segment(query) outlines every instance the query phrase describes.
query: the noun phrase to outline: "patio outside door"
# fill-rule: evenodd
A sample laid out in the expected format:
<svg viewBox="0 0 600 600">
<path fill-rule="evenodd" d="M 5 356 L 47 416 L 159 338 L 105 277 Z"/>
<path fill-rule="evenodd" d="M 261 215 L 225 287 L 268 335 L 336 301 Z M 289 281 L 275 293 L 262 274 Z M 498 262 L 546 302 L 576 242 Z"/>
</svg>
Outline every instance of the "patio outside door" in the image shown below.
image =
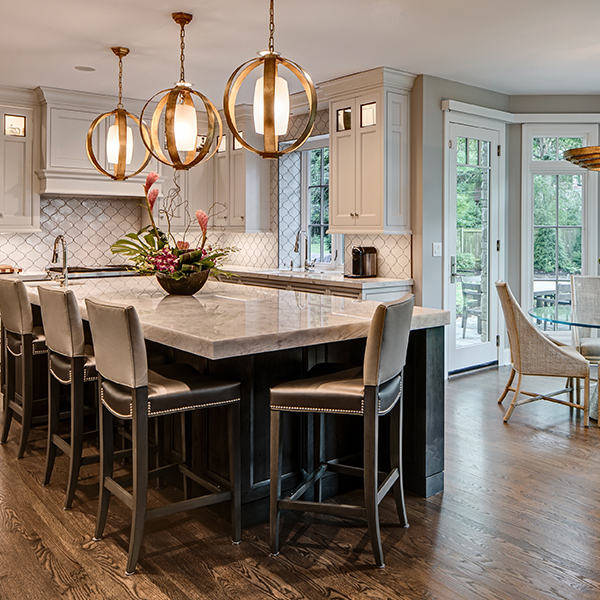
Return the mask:
<svg viewBox="0 0 600 600">
<path fill-rule="evenodd" d="M 447 270 L 449 274 L 448 307 L 452 314 L 451 324 L 448 330 L 448 371 L 453 372 L 498 361 L 497 334 L 498 321 L 497 317 L 498 303 L 494 284 L 498 276 L 498 259 L 497 242 L 498 238 L 497 209 L 498 181 L 498 131 L 453 123 L 449 123 L 449 134 L 448 221 Z"/>
</svg>

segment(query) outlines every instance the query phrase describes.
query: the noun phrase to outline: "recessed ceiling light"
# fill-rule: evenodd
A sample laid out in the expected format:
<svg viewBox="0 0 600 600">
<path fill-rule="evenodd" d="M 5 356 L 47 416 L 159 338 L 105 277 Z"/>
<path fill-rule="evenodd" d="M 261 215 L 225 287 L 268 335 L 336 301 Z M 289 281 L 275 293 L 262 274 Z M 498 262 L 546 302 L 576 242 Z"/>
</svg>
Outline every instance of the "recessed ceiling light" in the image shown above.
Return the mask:
<svg viewBox="0 0 600 600">
<path fill-rule="evenodd" d="M 94 67 L 84 66 L 75 66 L 74 68 L 77 70 L 87 72 L 92 72 L 96 70 Z"/>
</svg>

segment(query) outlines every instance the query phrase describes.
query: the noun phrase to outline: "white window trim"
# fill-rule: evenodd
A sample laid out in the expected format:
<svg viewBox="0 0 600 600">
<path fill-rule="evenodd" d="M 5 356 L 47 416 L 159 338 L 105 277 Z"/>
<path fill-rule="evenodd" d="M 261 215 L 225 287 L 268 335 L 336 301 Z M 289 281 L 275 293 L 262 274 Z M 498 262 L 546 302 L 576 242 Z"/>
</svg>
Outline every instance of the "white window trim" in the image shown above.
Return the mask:
<svg viewBox="0 0 600 600">
<path fill-rule="evenodd" d="M 598 262 L 598 174 L 578 167 L 566 161 L 533 161 L 531 148 L 533 137 L 582 137 L 584 146 L 598 146 L 598 124 L 537 124 L 524 124 L 522 128 L 521 220 L 521 304 L 525 312 L 533 307 L 533 176 L 539 174 L 573 174 L 582 175 L 583 188 L 582 209 L 582 275 L 596 275 Z"/>
</svg>

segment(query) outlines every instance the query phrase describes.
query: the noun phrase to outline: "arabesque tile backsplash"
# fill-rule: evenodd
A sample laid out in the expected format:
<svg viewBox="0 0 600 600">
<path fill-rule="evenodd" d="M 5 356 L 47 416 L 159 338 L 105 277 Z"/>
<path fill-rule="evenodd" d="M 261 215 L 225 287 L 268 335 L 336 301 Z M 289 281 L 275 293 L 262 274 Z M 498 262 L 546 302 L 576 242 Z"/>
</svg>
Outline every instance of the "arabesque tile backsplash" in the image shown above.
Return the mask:
<svg viewBox="0 0 600 600">
<path fill-rule="evenodd" d="M 46 197 L 42 196 L 40 202 L 40 232 L 0 234 L 0 263 L 15 266 L 27 271 L 41 271 L 50 265 L 54 240 L 57 235 L 63 234 L 67 243 L 69 264 L 89 266 L 124 263 L 122 258 L 110 252 L 110 245 L 125 233 L 139 230 L 141 221 L 141 208 L 138 200 L 116 198 Z"/>
<path fill-rule="evenodd" d="M 89 266 L 124 263 L 123 258 L 110 252 L 110 245 L 125 233 L 139 230 L 142 222 L 142 210 L 139 200 L 130 198 L 102 197 L 49 197 L 41 196 L 40 232 L 21 234 L 0 234 L 0 263 L 16 266 L 26 271 L 42 271 L 50 264 L 54 239 L 59 234 L 64 235 L 68 248 L 69 264 Z M 292 205 L 298 202 L 296 188 L 299 184 L 299 161 L 291 155 L 287 155 L 282 164 L 282 177 L 280 181 L 279 161 L 271 161 L 271 208 L 270 231 L 258 233 L 241 233 L 214 229 L 209 234 L 211 242 L 240 248 L 231 258 L 231 264 L 266 269 L 289 265 L 291 259 L 297 265 L 297 255 L 292 252 L 293 241 L 300 222 L 299 212 Z M 350 272 L 352 245 L 374 245 L 378 251 L 378 274 L 383 277 L 406 279 L 411 277 L 411 236 L 377 235 L 373 236 L 345 234 L 345 272 Z M 318 112 L 313 136 L 328 132 L 328 110 Z M 288 138 L 293 139 L 304 126 L 302 117 L 292 119 Z M 280 184 L 284 209 L 280 220 L 279 210 Z"/>
</svg>

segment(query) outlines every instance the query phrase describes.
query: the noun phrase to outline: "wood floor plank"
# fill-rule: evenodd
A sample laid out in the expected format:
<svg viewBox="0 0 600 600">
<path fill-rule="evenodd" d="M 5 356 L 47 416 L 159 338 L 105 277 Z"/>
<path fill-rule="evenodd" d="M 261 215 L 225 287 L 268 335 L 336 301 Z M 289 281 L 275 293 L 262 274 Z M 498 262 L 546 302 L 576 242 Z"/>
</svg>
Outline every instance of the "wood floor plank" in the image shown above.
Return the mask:
<svg viewBox="0 0 600 600">
<path fill-rule="evenodd" d="M 509 372 L 504 367 L 461 376 L 447 381 L 446 413 L 445 492 L 428 499 L 406 496 L 410 529 L 398 527 L 393 499 L 389 495 L 381 504 L 382 536 L 387 568 L 375 569 L 364 523 L 306 514 L 285 514 L 282 519 L 282 547 L 279 557 L 270 557 L 268 524 L 257 525 L 244 531 L 242 545 L 232 546 L 228 523 L 206 509 L 147 522 L 137 575 L 124 577 L 129 529 L 129 511 L 115 499 L 111 504 L 104 540 L 92 542 L 98 487 L 97 464 L 84 467 L 72 511 L 62 510 L 68 472 L 68 459 L 59 454 L 50 487 L 41 487 L 45 456 L 45 428 L 35 428 L 24 459 L 15 460 L 19 426 L 14 424 L 8 443 L 0 446 L 0 600 L 203 600 L 364 600 L 598 600 L 600 592 L 600 432 L 593 421 L 590 429 L 583 428 L 581 416 L 565 407 L 539 401 L 516 409 L 507 425 L 501 421 L 511 398 L 496 404 Z M 149 493 L 149 503 L 156 505 L 165 497 L 177 497 L 181 492 L 170 487 Z M 335 500 L 360 502 L 360 490 Z M 545 392 L 560 386 L 550 379 L 541 383 Z"/>
</svg>

